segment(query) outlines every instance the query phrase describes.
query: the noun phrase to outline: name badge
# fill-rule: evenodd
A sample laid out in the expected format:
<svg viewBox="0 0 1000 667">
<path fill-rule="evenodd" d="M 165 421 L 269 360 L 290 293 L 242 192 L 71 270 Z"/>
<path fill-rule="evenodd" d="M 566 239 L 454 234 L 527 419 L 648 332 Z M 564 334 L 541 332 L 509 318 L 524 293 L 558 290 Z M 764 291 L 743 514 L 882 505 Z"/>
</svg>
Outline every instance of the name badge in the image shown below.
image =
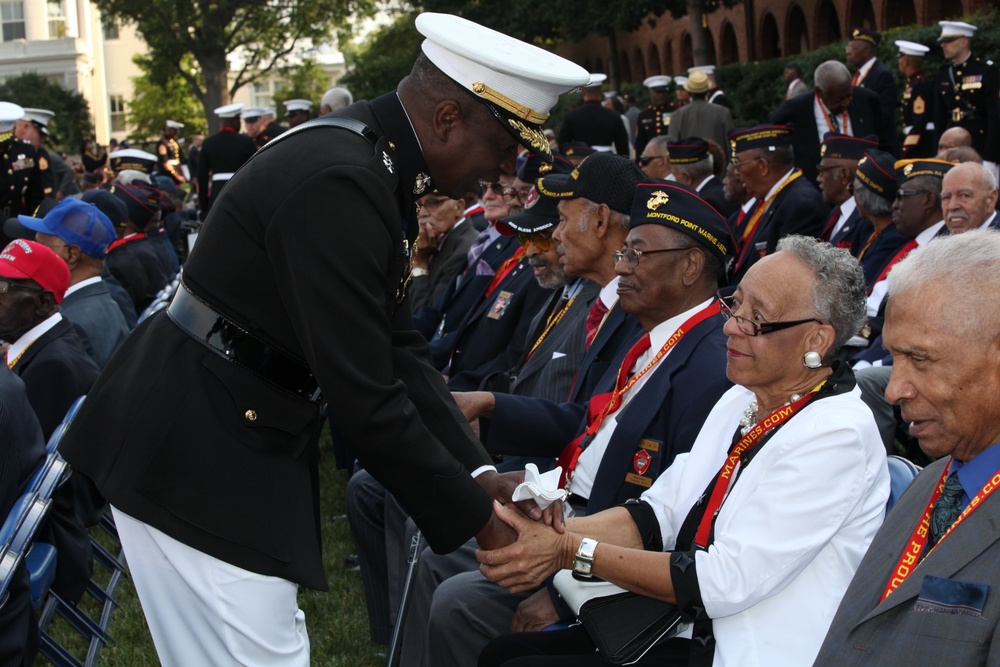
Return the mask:
<svg viewBox="0 0 1000 667">
<path fill-rule="evenodd" d="M 654 480 L 632 473 L 628 473 L 625 478 L 627 482 L 641 486 L 645 488 L 650 488 Z"/>
<path fill-rule="evenodd" d="M 487 316 L 491 319 L 500 319 L 504 314 L 514 293 L 507 291 L 501 291 L 491 306 Z"/>
</svg>

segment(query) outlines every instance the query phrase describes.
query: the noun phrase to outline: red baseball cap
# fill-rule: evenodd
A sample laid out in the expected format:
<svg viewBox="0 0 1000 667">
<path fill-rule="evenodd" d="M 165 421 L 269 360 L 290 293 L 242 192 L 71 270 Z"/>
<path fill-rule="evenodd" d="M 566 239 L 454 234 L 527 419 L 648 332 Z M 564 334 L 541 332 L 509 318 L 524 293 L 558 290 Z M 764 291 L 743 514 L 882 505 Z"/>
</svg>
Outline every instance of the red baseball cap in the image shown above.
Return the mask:
<svg viewBox="0 0 1000 667">
<path fill-rule="evenodd" d="M 0 277 L 15 279 L 31 279 L 45 290 L 53 292 L 57 305 L 61 302 L 70 284 L 70 272 L 66 263 L 48 247 L 33 241 L 16 239 L 0 251 Z"/>
</svg>

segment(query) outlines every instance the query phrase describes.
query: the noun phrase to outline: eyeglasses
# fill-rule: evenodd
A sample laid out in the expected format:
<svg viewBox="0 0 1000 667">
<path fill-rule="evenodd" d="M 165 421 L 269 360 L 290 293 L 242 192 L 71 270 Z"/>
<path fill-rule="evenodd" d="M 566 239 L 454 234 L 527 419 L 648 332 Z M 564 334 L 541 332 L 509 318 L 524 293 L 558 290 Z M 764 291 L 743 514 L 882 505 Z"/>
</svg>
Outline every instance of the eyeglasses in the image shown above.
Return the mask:
<svg viewBox="0 0 1000 667">
<path fill-rule="evenodd" d="M 641 166 L 647 166 L 651 161 L 659 159 L 664 159 L 668 156 L 647 156 L 643 155 L 638 158 L 638 160 Z"/>
<path fill-rule="evenodd" d="M 820 320 L 813 318 L 791 321 L 758 323 L 744 317 L 735 315 L 734 310 L 740 308 L 734 296 L 729 297 L 720 297 L 720 310 L 725 320 L 735 319 L 738 328 L 746 335 L 754 337 L 759 335 L 763 335 L 802 324 L 811 322 L 824 323 Z"/>
<path fill-rule="evenodd" d="M 39 292 L 44 292 L 45 290 L 40 287 L 16 283 L 6 280 L 0 279 L 0 294 L 6 294 L 13 288 L 17 288 L 28 291 Z"/>
<path fill-rule="evenodd" d="M 432 212 L 438 209 L 443 204 L 451 200 L 447 198 L 441 198 L 439 199 L 429 199 L 416 202 L 415 206 L 418 213 L 423 209 L 426 208 L 428 212 Z"/>
<path fill-rule="evenodd" d="M 908 196 L 912 196 L 929 192 L 928 190 L 920 189 L 898 189 L 896 195 L 896 199 L 898 200 Z"/>
<path fill-rule="evenodd" d="M 746 165 L 750 164 L 758 160 L 764 159 L 759 156 L 748 160 L 739 161 L 734 158 L 731 162 L 731 164 L 737 171 L 741 171 L 741 168 Z"/>
<path fill-rule="evenodd" d="M 653 254 L 677 251 L 685 251 L 691 249 L 689 246 L 684 248 L 677 248 L 642 250 L 632 248 L 628 248 L 618 251 L 613 251 L 612 256 L 616 265 L 624 259 L 627 266 L 634 269 L 638 267 L 640 257 Z"/>
<path fill-rule="evenodd" d="M 508 187 L 503 184 L 498 182 L 494 183 L 480 179 L 479 184 L 484 193 L 488 190 L 493 192 L 496 195 L 503 195 Z"/>
<path fill-rule="evenodd" d="M 551 235 L 539 232 L 533 233 L 525 233 L 517 232 L 515 236 L 522 246 L 526 246 L 530 243 L 534 245 L 540 252 L 546 252 L 553 246 L 554 242 Z"/>
<path fill-rule="evenodd" d="M 526 201 L 530 193 L 534 186 L 530 185 L 519 188 L 509 187 L 504 189 L 503 193 L 506 197 L 515 198 L 521 201 Z"/>
</svg>

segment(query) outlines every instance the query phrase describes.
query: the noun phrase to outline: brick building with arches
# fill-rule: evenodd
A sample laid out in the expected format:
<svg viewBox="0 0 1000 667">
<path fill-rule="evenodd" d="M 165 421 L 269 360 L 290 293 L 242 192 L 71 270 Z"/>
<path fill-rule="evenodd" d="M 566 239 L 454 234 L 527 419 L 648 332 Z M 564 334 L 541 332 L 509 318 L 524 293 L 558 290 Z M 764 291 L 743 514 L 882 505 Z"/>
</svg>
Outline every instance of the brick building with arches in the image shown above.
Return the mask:
<svg viewBox="0 0 1000 667">
<path fill-rule="evenodd" d="M 790 57 L 844 39 L 850 25 L 880 30 L 915 24 L 934 25 L 940 20 L 954 18 L 991 8 L 989 0 L 962 0 L 947 4 L 939 0 L 745 0 L 733 8 L 722 8 L 704 16 L 708 32 L 708 62 L 716 65 Z M 687 16 L 675 21 L 668 13 L 658 18 L 655 27 L 644 25 L 633 33 L 617 33 L 617 60 L 621 83 L 638 82 L 654 74 L 678 75 L 694 64 Z M 587 40 L 561 46 L 559 52 L 592 72 L 608 73 L 610 69 L 608 39 L 592 34 Z"/>
</svg>

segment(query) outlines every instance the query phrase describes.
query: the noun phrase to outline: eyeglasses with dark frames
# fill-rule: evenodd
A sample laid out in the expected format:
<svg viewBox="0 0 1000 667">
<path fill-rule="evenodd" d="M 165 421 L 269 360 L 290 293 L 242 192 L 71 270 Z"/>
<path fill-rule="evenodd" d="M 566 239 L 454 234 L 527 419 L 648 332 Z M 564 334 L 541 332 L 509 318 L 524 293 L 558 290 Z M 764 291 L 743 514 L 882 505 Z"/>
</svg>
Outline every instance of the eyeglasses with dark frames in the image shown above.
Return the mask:
<svg viewBox="0 0 1000 667">
<path fill-rule="evenodd" d="M 896 195 L 896 200 L 902 199 L 905 197 L 912 196 L 920 194 L 928 193 L 930 191 L 923 189 L 898 189 Z"/>
<path fill-rule="evenodd" d="M 662 156 L 649 156 L 643 155 L 638 158 L 638 160 L 641 166 L 647 166 L 651 161 L 659 159 L 665 159 L 669 156 L 664 155 Z"/>
<path fill-rule="evenodd" d="M 488 190 L 492 191 L 495 195 L 503 195 L 508 186 L 498 182 L 495 183 L 480 179 L 479 184 L 484 193 Z"/>
<path fill-rule="evenodd" d="M 449 198 L 441 198 L 437 199 L 428 199 L 416 202 L 415 206 L 418 214 L 422 209 L 426 208 L 428 212 L 433 212 L 446 202 L 451 201 Z"/>
<path fill-rule="evenodd" d="M 720 310 L 725 320 L 735 319 L 738 328 L 746 335 L 753 337 L 770 333 L 802 324 L 813 322 L 824 324 L 821 320 L 814 318 L 782 322 L 771 322 L 757 323 L 750 319 L 736 315 L 734 311 L 739 309 L 739 305 L 734 296 L 720 297 Z"/>
<path fill-rule="evenodd" d="M 522 246 L 526 246 L 530 243 L 534 245 L 540 252 L 546 252 L 553 246 L 554 242 L 551 235 L 539 232 L 533 233 L 527 233 L 517 232 L 515 236 Z"/>
<path fill-rule="evenodd" d="M 614 260 L 615 266 L 624 259 L 627 266 L 634 269 L 638 267 L 640 258 L 645 255 L 650 255 L 660 253 L 690 250 L 690 247 L 676 248 L 659 249 L 641 250 L 633 248 L 628 248 L 618 251 L 613 251 L 612 255 Z"/>
<path fill-rule="evenodd" d="M 0 279 L 0 294 L 6 294 L 13 288 L 15 288 L 27 291 L 40 292 L 46 291 L 41 287 L 17 283 L 7 280 Z"/>
</svg>

